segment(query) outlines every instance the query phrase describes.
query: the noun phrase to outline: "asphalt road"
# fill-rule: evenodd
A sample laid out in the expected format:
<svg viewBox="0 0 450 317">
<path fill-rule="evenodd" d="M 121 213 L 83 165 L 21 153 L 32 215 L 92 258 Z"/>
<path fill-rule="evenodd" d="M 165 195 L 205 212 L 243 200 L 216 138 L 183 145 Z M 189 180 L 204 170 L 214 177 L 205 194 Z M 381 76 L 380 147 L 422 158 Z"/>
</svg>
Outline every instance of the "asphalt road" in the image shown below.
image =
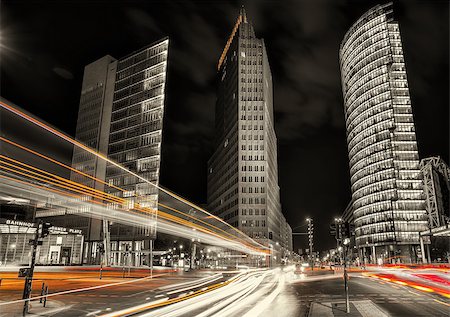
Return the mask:
<svg viewBox="0 0 450 317">
<path fill-rule="evenodd" d="M 407 317 L 424 316 L 450 316 L 450 300 L 442 296 L 419 291 L 408 286 L 404 286 L 370 277 L 357 273 L 352 274 L 349 283 L 350 314 L 345 313 L 345 300 L 342 276 L 324 271 L 315 276 L 302 276 L 296 275 L 291 272 L 283 273 L 275 270 L 273 274 L 255 275 L 238 283 L 231 283 L 218 291 L 219 297 L 212 292 L 160 309 L 152 310 L 137 315 L 144 317 L 179 316 L 207 316 L 211 317 L 236 316 L 252 317 L 261 316 L 292 317 L 304 316 L 313 317 L 331 317 L 335 316 L 360 317 L 403 316 Z"/>
<path fill-rule="evenodd" d="M 155 279 L 145 278 L 147 272 L 132 272 L 130 277 L 122 278 L 122 272 L 108 272 L 101 281 L 98 277 L 98 273 L 86 271 L 76 272 L 42 272 L 36 274 L 36 280 L 33 284 L 33 290 L 32 297 L 39 296 L 42 283 L 49 285 L 49 294 L 83 289 L 87 290 L 49 297 L 46 308 L 37 300 L 31 302 L 30 314 L 40 316 L 62 316 L 66 317 L 77 316 L 94 316 L 140 304 L 157 299 L 160 292 L 159 289 L 172 285 L 196 280 L 213 273 L 207 271 L 185 272 L 180 271 L 170 272 L 161 270 L 154 273 Z M 3 281 L 0 289 L 0 317 L 22 316 L 23 302 L 5 305 L 1 305 L 2 303 L 14 301 L 22 298 L 22 294 L 24 281 L 16 278 L 17 274 L 3 272 Z"/>
<path fill-rule="evenodd" d="M 369 300 L 389 316 L 403 316 L 407 317 L 418 316 L 450 316 L 450 304 L 449 300 L 441 296 L 429 294 L 414 290 L 406 286 L 402 286 L 372 278 L 366 277 L 360 274 L 354 274 L 350 276 L 349 285 L 349 297 L 350 301 L 356 301 Z M 283 301 L 293 302 L 294 295 L 297 300 L 296 304 L 297 308 L 295 313 L 289 316 L 307 316 L 309 309 L 313 302 L 322 303 L 345 302 L 343 281 L 341 277 L 335 278 L 331 275 L 330 278 L 312 281 L 298 281 L 287 285 L 279 300 L 283 302 L 282 297 L 287 298 Z M 352 313 L 356 316 L 362 316 L 354 308 Z M 334 315 L 342 315 L 337 311 L 333 311 Z"/>
<path fill-rule="evenodd" d="M 389 282 L 359 273 L 352 273 L 349 283 L 350 315 L 345 314 L 343 282 L 341 275 L 334 275 L 333 272 L 321 271 L 315 272 L 315 276 L 301 275 L 276 269 L 242 272 L 238 274 L 217 274 L 217 272 L 203 271 L 170 273 L 153 279 L 136 280 L 131 283 L 120 284 L 91 290 L 52 297 L 47 308 L 42 308 L 42 304 L 33 302 L 31 312 L 36 316 L 101 316 L 107 314 L 111 316 L 204 316 L 229 317 L 240 316 L 250 317 L 263 316 L 290 317 L 307 316 L 311 317 L 356 316 L 361 317 L 378 316 L 450 316 L 450 303 L 449 299 L 436 293 L 429 293 L 406 286 Z M 99 279 L 92 277 L 85 277 L 84 279 L 68 280 L 66 288 L 74 287 L 74 283 L 82 283 L 76 287 L 86 285 L 97 285 Z M 12 310 L 4 310 L 5 306 L 0 306 L 0 316 L 21 316 L 20 304 Z M 19 289 L 12 293 L 0 286 L 0 305 L 6 296 L 18 296 Z M 215 274 L 223 276 L 210 282 L 207 277 Z M 112 275 L 109 283 L 116 280 L 125 281 Z M 59 280 L 60 286 L 64 289 L 64 280 Z"/>
</svg>

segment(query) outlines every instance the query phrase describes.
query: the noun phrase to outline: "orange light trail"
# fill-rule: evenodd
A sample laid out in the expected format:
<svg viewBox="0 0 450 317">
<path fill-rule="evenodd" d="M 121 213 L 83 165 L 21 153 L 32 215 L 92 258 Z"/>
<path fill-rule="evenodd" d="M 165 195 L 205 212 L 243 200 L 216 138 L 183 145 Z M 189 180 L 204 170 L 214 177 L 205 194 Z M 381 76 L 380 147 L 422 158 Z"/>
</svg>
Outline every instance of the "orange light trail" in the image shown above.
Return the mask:
<svg viewBox="0 0 450 317">
<path fill-rule="evenodd" d="M 37 173 L 1 160 L 0 162 L 19 169 L 26 172 L 26 173 L 3 166 L 0 166 L 3 169 L 27 177 L 44 182 L 78 193 L 83 195 L 74 195 L 76 198 L 80 199 L 87 195 L 93 196 L 101 201 L 105 201 L 113 203 L 118 203 L 122 205 L 126 204 L 126 200 L 90 187 L 74 182 L 37 168 L 2 155 L 0 157 L 9 160 L 51 176 L 58 179 L 52 179 L 51 177 Z M 132 209 L 148 214 L 158 214 L 158 216 L 170 221 L 189 227 L 194 228 L 200 231 L 231 242 L 238 242 L 247 247 L 255 251 L 265 253 L 266 251 L 255 247 L 223 230 L 217 227 L 178 210 L 165 205 L 159 204 L 164 207 L 188 217 L 192 218 L 193 220 L 201 222 L 231 237 L 232 239 L 212 231 L 199 225 L 178 217 L 169 214 L 160 210 L 155 210 L 141 207 Z M 89 201 L 106 206 L 108 205 L 91 199 Z M 136 215 L 140 213 L 132 212 Z M 128 208 L 126 211 L 131 212 Z M 60 191 L 58 193 L 66 193 Z"/>
<path fill-rule="evenodd" d="M 52 177 L 56 178 L 54 181 L 60 184 L 67 184 L 63 188 L 69 189 L 73 188 L 74 190 L 78 188 L 79 189 L 83 189 L 83 192 L 89 194 L 94 193 L 98 197 L 105 196 L 109 197 L 114 200 L 116 200 L 123 203 L 124 201 L 117 197 L 112 195 L 107 194 L 99 190 L 94 189 L 88 186 L 75 182 L 53 174 L 21 162 L 5 156 L 0 154 L 0 157 L 14 162 L 21 165 L 25 166 L 31 169 L 36 170 L 46 175 L 43 175 L 16 165 L 0 160 L 0 164 L 1 163 L 14 167 L 32 174 L 37 175 L 49 180 L 53 179 L 47 175 L 51 175 Z M 21 173 L 23 176 L 29 176 L 26 174 Z M 5 168 L 11 171 L 16 172 L 16 171 Z M 52 182 L 52 184 L 60 186 L 53 182 Z"/>
<path fill-rule="evenodd" d="M 4 156 L 0 155 L 2 157 L 6 159 L 11 160 L 17 163 L 39 171 L 46 174 L 50 175 L 64 181 L 67 181 L 77 186 L 81 186 L 85 188 L 89 191 L 95 191 L 103 195 L 108 195 L 110 198 L 118 200 L 117 202 L 121 204 L 127 203 L 124 199 L 120 200 L 117 196 L 107 194 L 103 192 L 84 185 L 58 176 L 36 168 L 32 166 L 26 164 Z M 22 149 L 39 156 L 50 160 L 53 162 L 58 164 L 62 166 L 69 167 L 64 164 L 50 158 L 35 151 L 29 149 L 14 142 L 8 140 L 2 137 L 0 140 L 3 140 Z M 203 223 L 216 229 L 223 232 L 234 239 L 237 237 L 219 228 L 201 220 L 192 216 L 170 207 L 162 204 L 159 205 L 186 216 Z M 96 181 L 101 181 L 101 180 L 86 174 L 90 178 Z M 250 247 L 253 247 L 244 241 L 240 242 Z M 122 192 L 126 190 L 113 186 L 122 191 Z M 79 173 L 84 174 L 75 169 L 71 169 Z M 211 216 L 206 218 L 212 218 Z"/>
<path fill-rule="evenodd" d="M 59 137 L 72 144 L 77 146 L 94 155 L 100 158 L 126 172 L 151 185 L 172 197 L 180 201 L 185 203 L 191 207 L 201 211 L 221 222 L 226 226 L 237 232 L 252 241 L 256 245 L 263 249 L 269 249 L 268 247 L 263 245 L 249 237 L 244 233 L 238 229 L 232 226 L 228 223 L 224 221 L 220 218 L 210 213 L 202 208 L 198 206 L 170 191 L 165 189 L 164 188 L 149 181 L 143 177 L 135 173 L 130 171 L 121 165 L 108 158 L 102 154 L 90 148 L 70 137 L 49 126 L 27 114 L 9 105 L 2 101 L 0 101 L 0 106 L 9 111 L 25 119 L 34 124 Z"/>
<path fill-rule="evenodd" d="M 40 153 L 21 145 L 17 143 L 0 136 L 0 141 L 3 141 L 19 148 L 30 153 L 45 159 L 51 162 L 61 166 L 70 170 L 83 176 L 99 182 L 109 187 L 117 189 L 121 191 L 124 191 L 124 189 L 118 187 L 111 184 L 111 185 L 106 182 L 102 180 L 80 171 L 67 165 Z"/>
<path fill-rule="evenodd" d="M 450 298 L 450 293 L 448 290 L 433 286 L 422 284 L 417 283 L 419 282 L 414 282 L 407 280 L 402 280 L 396 277 L 395 275 L 391 274 L 375 274 L 369 273 L 364 275 L 368 276 L 386 281 L 395 283 L 399 285 L 406 286 L 416 289 L 423 292 L 430 293 L 436 293 L 445 297 Z M 386 277 L 387 275 L 391 277 L 390 278 Z"/>
<path fill-rule="evenodd" d="M 158 210 L 158 215 L 159 217 L 172 222 L 186 226 L 193 227 L 200 231 L 218 238 L 228 240 L 226 241 L 236 242 L 226 237 L 224 237 L 206 228 L 204 228 L 198 225 L 175 216 L 166 213 L 162 211 Z M 47 188 L 47 187 L 34 184 L 30 184 L 30 183 L 2 175 L 0 177 L 8 179 L 38 188 L 51 191 L 65 196 L 69 196 L 80 200 L 84 196 L 72 194 L 59 190 Z M 107 204 L 94 200 L 88 200 L 91 202 L 104 207 L 107 207 Z M 119 210 L 137 215 L 142 215 L 142 213 L 137 213 L 132 210 L 119 209 Z M 261 252 L 266 252 L 266 250 L 260 250 L 256 248 L 250 246 L 254 251 Z M 150 212 L 144 209 L 140 209 L 138 210 L 148 214 Z M 156 211 L 152 211 L 153 214 Z"/>
<path fill-rule="evenodd" d="M 56 182 L 51 178 L 47 176 L 39 174 L 35 172 L 27 170 L 19 166 L 16 166 L 7 162 L 1 161 L 0 162 L 1 163 L 9 165 L 32 174 L 40 176 L 41 177 L 33 177 L 34 179 L 42 181 L 46 181 L 54 185 L 80 193 L 84 194 L 91 195 L 101 200 L 106 200 L 110 202 L 116 202 L 122 205 L 126 203 L 126 200 L 104 192 L 92 188 L 64 178 L 58 176 L 21 162 L 2 155 L 0 157 L 12 161 L 16 163 L 38 171 L 51 176 L 57 178 Z M 158 204 L 161 206 L 195 220 L 222 232 L 234 239 L 237 238 L 236 237 L 225 231 L 213 225 L 196 218 L 193 216 L 184 213 L 174 208 L 162 204 Z M 30 175 L 21 172 L 15 171 L 9 168 L 4 167 L 4 169 L 14 172 L 18 173 L 21 175 L 31 177 Z M 253 247 L 242 241 L 241 242 L 249 247 Z M 140 211 L 144 211 L 142 208 L 134 208 Z M 65 185 L 66 181 L 70 184 Z M 148 213 L 147 209 L 145 211 L 146 213 Z M 198 229 L 202 229 L 200 226 Z"/>
</svg>

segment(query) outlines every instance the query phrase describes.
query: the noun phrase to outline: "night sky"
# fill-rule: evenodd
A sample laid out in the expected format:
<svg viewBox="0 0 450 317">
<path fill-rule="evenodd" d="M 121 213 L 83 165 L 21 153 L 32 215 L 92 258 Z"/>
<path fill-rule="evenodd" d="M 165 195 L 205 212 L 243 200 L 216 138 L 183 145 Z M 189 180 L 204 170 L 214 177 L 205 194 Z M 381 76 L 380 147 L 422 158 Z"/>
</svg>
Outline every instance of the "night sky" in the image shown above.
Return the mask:
<svg viewBox="0 0 450 317">
<path fill-rule="evenodd" d="M 119 58 L 165 36 L 170 36 L 169 60 L 161 184 L 196 203 L 204 203 L 206 199 L 206 163 L 213 150 L 212 146 L 214 125 L 215 81 L 217 61 L 235 22 L 242 2 L 234 1 L 6 1 L 1 2 L 0 40 L 1 72 L 1 95 L 70 135 L 74 135 L 84 65 L 107 54 Z M 330 248 L 335 243 L 328 233 L 328 225 L 336 215 L 340 215 L 350 200 L 350 187 L 338 55 L 339 45 L 345 33 L 354 21 L 379 1 L 310 0 L 306 1 L 257 1 L 245 2 L 248 17 L 253 23 L 257 36 L 265 39 L 274 82 L 275 129 L 278 137 L 279 179 L 283 212 L 292 228 L 303 225 L 308 215 L 315 219 L 317 249 Z M 449 3 L 444 1 L 401 1 L 393 3 L 395 15 L 400 24 L 419 148 L 421 157 L 439 155 L 449 162 Z M 306 247 L 306 238 L 297 236 L 294 240 L 295 249 Z"/>
</svg>

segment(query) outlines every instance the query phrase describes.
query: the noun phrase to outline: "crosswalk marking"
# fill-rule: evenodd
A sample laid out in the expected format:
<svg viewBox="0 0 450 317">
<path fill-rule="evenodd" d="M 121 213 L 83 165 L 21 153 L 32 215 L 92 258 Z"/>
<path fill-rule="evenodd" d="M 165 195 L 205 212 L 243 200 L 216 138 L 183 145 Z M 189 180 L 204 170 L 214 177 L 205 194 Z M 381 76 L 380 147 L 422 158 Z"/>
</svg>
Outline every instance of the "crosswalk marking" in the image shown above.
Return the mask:
<svg viewBox="0 0 450 317">
<path fill-rule="evenodd" d="M 386 317 L 390 316 L 386 314 L 373 303 L 372 301 L 368 300 L 363 300 L 359 301 L 354 301 L 352 302 L 356 309 L 360 312 L 363 317 Z"/>
</svg>

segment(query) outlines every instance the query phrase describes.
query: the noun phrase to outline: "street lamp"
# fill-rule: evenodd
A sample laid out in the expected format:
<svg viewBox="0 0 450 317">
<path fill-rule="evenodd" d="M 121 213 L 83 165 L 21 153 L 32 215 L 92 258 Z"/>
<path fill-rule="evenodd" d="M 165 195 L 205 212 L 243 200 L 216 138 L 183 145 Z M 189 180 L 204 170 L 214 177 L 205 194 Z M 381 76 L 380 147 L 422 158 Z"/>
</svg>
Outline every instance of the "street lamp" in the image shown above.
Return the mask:
<svg viewBox="0 0 450 317">
<path fill-rule="evenodd" d="M 273 250 L 273 245 L 271 244 L 269 244 L 270 251 L 269 264 L 270 269 L 272 266 Z"/>
<path fill-rule="evenodd" d="M 313 230 L 314 232 L 313 222 L 312 218 L 307 217 L 306 220 L 308 223 L 308 229 L 309 247 L 309 254 L 311 266 L 311 270 L 313 271 L 314 267 L 313 250 Z"/>
<path fill-rule="evenodd" d="M 346 249 L 350 243 L 350 239 L 349 238 L 345 238 L 343 241 L 343 245 L 344 245 L 343 249 L 344 269 L 344 284 L 346 299 L 346 309 L 347 313 L 350 313 L 349 299 L 348 288 L 348 281 L 347 264 L 346 266 L 347 260 L 346 253 Z M 343 248 L 341 247 L 340 247 L 341 249 Z"/>
</svg>

